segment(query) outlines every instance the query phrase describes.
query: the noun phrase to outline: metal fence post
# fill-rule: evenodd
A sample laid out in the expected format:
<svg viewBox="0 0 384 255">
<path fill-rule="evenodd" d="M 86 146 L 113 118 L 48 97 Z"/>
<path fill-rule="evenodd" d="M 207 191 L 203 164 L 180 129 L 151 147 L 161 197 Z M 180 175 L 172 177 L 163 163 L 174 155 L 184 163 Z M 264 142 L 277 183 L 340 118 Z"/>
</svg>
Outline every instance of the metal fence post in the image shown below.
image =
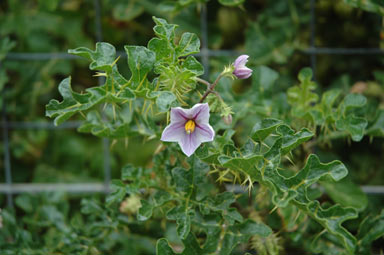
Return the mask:
<svg viewBox="0 0 384 255">
<path fill-rule="evenodd" d="M 110 142 L 108 138 L 103 138 L 102 140 L 103 152 L 103 157 L 104 179 L 105 193 L 109 193 L 109 186 L 111 177 L 110 154 L 109 146 Z M 102 34 L 101 15 L 101 11 L 100 0 L 94 0 L 95 16 L 95 21 L 96 41 L 100 43 L 103 39 Z M 99 86 L 103 86 L 105 78 L 100 76 L 98 78 L 98 82 Z"/>
<path fill-rule="evenodd" d="M 4 156 L 4 167 L 5 179 L 7 187 L 7 192 L 6 190 L 7 198 L 7 203 L 8 207 L 12 208 L 13 206 L 13 199 L 11 190 L 12 178 L 11 171 L 10 152 L 9 141 L 8 126 L 6 112 L 6 89 L 4 86 L 2 93 L 2 125 L 3 144 Z M 1 68 L 1 61 L 0 63 L 0 70 Z"/>
<path fill-rule="evenodd" d="M 316 81 L 316 66 L 317 58 L 315 50 L 316 48 L 315 44 L 316 30 L 316 22 L 315 24 L 316 16 L 315 8 L 316 6 L 316 0 L 311 0 L 310 3 L 310 49 L 314 51 L 310 53 L 310 58 L 311 66 L 313 73 L 313 80 Z"/>
<path fill-rule="evenodd" d="M 209 56 L 208 41 L 208 37 L 207 18 L 207 8 L 206 4 L 202 4 L 201 9 L 200 18 L 202 46 L 201 49 L 201 54 L 202 62 L 204 69 L 204 78 L 207 79 L 209 78 Z"/>
</svg>

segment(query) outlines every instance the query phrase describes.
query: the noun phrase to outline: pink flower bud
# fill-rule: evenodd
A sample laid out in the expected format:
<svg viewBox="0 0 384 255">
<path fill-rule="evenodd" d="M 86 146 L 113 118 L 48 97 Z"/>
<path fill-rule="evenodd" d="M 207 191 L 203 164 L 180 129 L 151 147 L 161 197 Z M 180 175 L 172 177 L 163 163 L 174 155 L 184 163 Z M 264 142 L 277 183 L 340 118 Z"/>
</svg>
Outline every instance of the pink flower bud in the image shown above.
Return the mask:
<svg viewBox="0 0 384 255">
<path fill-rule="evenodd" d="M 233 64 L 234 68 L 233 74 L 239 79 L 244 79 L 249 78 L 252 74 L 252 70 L 244 65 L 248 62 L 249 55 L 242 55 L 238 57 Z"/>
<path fill-rule="evenodd" d="M 232 121 L 232 115 L 230 114 L 226 116 L 223 116 L 222 118 L 223 122 L 227 125 L 231 125 Z"/>
</svg>

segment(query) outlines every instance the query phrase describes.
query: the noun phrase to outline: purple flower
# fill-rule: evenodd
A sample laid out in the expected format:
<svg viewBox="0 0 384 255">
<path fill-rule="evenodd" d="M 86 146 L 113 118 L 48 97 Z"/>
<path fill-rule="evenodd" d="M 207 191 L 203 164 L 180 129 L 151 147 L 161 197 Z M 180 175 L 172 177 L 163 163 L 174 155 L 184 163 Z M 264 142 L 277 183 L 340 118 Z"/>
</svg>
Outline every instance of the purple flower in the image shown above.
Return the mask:
<svg viewBox="0 0 384 255">
<path fill-rule="evenodd" d="M 234 68 L 233 74 L 239 79 L 244 79 L 249 78 L 252 74 L 252 70 L 244 65 L 248 62 L 249 55 L 242 55 L 238 57 L 233 64 Z"/>
<path fill-rule="evenodd" d="M 169 142 L 178 142 L 178 143 L 182 150 L 188 157 L 193 154 L 195 150 L 199 147 L 201 143 L 206 142 L 212 141 L 214 137 L 215 133 L 209 122 L 210 111 L 208 103 L 198 104 L 194 105 L 191 109 L 184 109 L 179 107 L 171 108 L 171 122 L 164 130 L 162 134 L 161 140 Z"/>
</svg>

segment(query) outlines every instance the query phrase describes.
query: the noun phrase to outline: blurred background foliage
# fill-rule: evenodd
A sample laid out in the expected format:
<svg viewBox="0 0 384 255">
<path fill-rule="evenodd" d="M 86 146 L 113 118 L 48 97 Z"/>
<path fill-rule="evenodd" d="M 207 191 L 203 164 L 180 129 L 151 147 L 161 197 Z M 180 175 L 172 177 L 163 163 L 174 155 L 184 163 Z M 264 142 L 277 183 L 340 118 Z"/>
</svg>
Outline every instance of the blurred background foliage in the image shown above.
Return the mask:
<svg viewBox="0 0 384 255">
<path fill-rule="evenodd" d="M 252 80 L 239 80 L 232 84 L 224 79 L 218 88 L 224 99 L 232 105 L 237 120 L 235 142 L 242 145 L 253 124 L 267 116 L 282 119 L 298 129 L 307 124 L 290 112 L 288 89 L 299 84 L 297 75 L 302 68 L 310 65 L 310 58 L 307 52 L 311 45 L 310 16 L 310 1 L 294 0 L 269 1 L 265 0 L 188 0 L 168 1 L 146 0 L 101 0 L 101 18 L 102 40 L 113 44 L 119 52 L 126 45 L 145 45 L 153 35 L 152 15 L 165 18 L 171 23 L 179 24 L 178 37 L 185 31 L 201 34 L 200 14 L 203 3 L 208 7 L 208 48 L 214 50 L 232 50 L 249 54 L 250 66 L 255 70 Z M 93 49 L 97 36 L 95 21 L 95 2 L 88 0 L 35 0 L 17 1 L 0 1 L 0 90 L 4 91 L 0 106 L 5 102 L 6 119 L 11 122 L 35 121 L 46 122 L 44 107 L 50 99 L 59 97 L 57 86 L 64 77 L 71 76 L 74 91 L 80 91 L 96 85 L 98 81 L 88 69 L 88 62 L 81 59 L 38 59 L 32 60 L 16 59 L 12 53 L 56 53 L 83 46 Z M 97 194 L 81 202 L 83 196 L 56 194 L 32 195 L 24 194 L 16 196 L 16 210 L 14 214 L 3 210 L 2 215 L 4 228 L 0 231 L 17 231 L 17 237 L 33 249 L 41 248 L 43 243 L 50 247 L 73 244 L 67 254 L 122 254 L 153 254 L 156 239 L 164 235 L 158 225 L 161 221 L 140 225 L 128 214 L 116 216 L 129 227 L 114 226 L 109 217 L 117 212 L 101 210 Z M 341 95 L 336 101 L 337 106 L 348 93 L 362 94 L 368 99 L 364 110 L 369 122 L 365 136 L 359 141 L 346 137 L 325 138 L 322 144 L 310 148 L 324 161 L 339 159 L 348 167 L 349 175 L 343 184 L 324 186 L 331 195 L 320 197 L 325 202 L 331 200 L 347 205 L 357 202 L 337 195 L 337 189 L 351 189 L 360 203 L 355 206 L 362 209 L 360 220 L 371 213 L 378 214 L 384 204 L 384 196 L 366 196 L 353 185 L 384 185 L 384 139 L 384 91 L 383 57 L 377 54 L 361 55 L 344 55 L 322 54 L 316 56 L 315 91 L 320 97 L 328 89 L 338 89 Z M 13 183 L 95 182 L 104 180 L 102 140 L 73 130 L 9 129 Z M 314 46 L 332 48 L 384 48 L 383 4 L 379 1 L 330 0 L 317 0 Z M 159 143 L 138 138 L 114 140 L 110 147 L 112 153 L 111 166 L 113 178 L 119 178 L 122 166 L 129 163 L 139 166 L 151 165 L 152 155 Z M 308 224 L 301 218 L 295 226 L 285 226 L 292 230 L 282 239 L 273 239 L 264 241 L 283 245 L 287 253 L 302 251 L 301 241 L 306 229 L 315 234 L 319 228 L 314 222 Z M 210 81 L 221 71 L 222 66 L 234 60 L 236 55 L 210 57 Z M 266 217 L 271 227 L 281 225 L 279 218 L 288 218 L 295 213 L 286 209 Z M 248 112 L 242 111 L 239 99 L 257 106 L 252 109 L 255 117 L 242 120 Z M 253 246 L 262 254 L 277 254 L 262 245 L 263 240 L 253 240 Z M 169 240 L 179 243 L 174 229 L 170 228 L 165 234 Z M 119 70 L 128 76 L 129 71 L 125 59 L 118 62 Z M 352 232 L 357 230 L 357 219 L 347 223 Z M 0 248 L 5 247 L 9 241 L 0 236 Z M 36 253 L 27 249 L 21 254 L 45 254 L 46 250 Z M 5 195 L 0 195 L 1 208 L 5 206 Z M 384 247 L 378 242 L 373 244 L 376 250 Z M 252 195 L 257 197 L 262 190 L 255 190 Z M 31 235 L 36 232 L 45 233 L 40 237 Z M 3 155 L 0 160 L 1 170 L 4 166 Z M 246 207 L 248 195 L 242 195 Z M 4 175 L 0 174 L 0 182 L 5 183 Z M 86 252 L 78 253 L 85 246 L 89 248 Z M 5 148 L 1 143 L 0 151 L 2 156 Z M 315 132 L 322 127 L 314 125 Z M 258 94 L 247 93 L 256 89 Z M 110 226 L 110 230 L 105 230 L 104 226 Z M 297 240 L 288 244 L 287 240 Z"/>
</svg>

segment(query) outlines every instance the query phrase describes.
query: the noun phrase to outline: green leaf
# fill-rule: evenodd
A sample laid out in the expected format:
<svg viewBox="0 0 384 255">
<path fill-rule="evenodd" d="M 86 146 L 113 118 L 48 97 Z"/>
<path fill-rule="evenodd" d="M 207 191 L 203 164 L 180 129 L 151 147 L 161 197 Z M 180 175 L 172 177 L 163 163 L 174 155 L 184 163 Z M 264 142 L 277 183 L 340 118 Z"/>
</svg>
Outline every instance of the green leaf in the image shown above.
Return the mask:
<svg viewBox="0 0 384 255">
<path fill-rule="evenodd" d="M 177 226 L 177 233 L 179 237 L 183 240 L 187 238 L 190 233 L 191 227 L 191 217 L 193 217 L 194 213 L 194 211 L 184 205 L 182 205 L 173 208 L 167 212 L 167 218 L 171 220 L 176 220 Z"/>
<path fill-rule="evenodd" d="M 189 56 L 183 61 L 182 66 L 182 67 L 187 69 L 192 72 L 197 76 L 204 74 L 204 69 L 201 63 L 193 56 Z"/>
<path fill-rule="evenodd" d="M 184 255 L 190 255 L 203 254 L 203 252 L 198 242 L 197 241 L 195 236 L 191 233 L 190 232 L 186 239 L 182 240 L 184 245 L 184 249 L 182 253 Z"/>
<path fill-rule="evenodd" d="M 308 82 L 312 79 L 313 73 L 311 69 L 307 67 L 302 69 L 301 69 L 298 75 L 298 78 L 300 82 L 305 83 L 303 82 Z"/>
<path fill-rule="evenodd" d="M 51 117 L 55 117 L 54 123 L 57 125 L 61 124 L 75 114 L 81 111 L 87 110 L 96 105 L 104 101 L 106 96 L 105 90 L 100 87 L 96 87 L 87 89 L 87 93 L 80 94 L 72 91 L 71 84 L 71 79 L 70 77 L 63 80 L 59 85 L 59 92 L 63 98 L 62 102 L 52 99 L 46 107 L 46 116 Z"/>
<path fill-rule="evenodd" d="M 176 185 L 176 190 L 180 192 L 183 192 L 188 194 L 192 191 L 193 187 L 193 170 L 187 170 L 183 168 L 179 167 L 177 167 L 172 170 L 172 174 L 174 181 Z"/>
<path fill-rule="evenodd" d="M 231 192 L 224 192 L 217 195 L 216 195 L 214 199 L 208 199 L 209 208 L 214 211 L 217 212 L 223 212 L 229 209 L 230 205 L 236 201 L 235 195 Z"/>
<path fill-rule="evenodd" d="M 175 50 L 178 57 L 186 56 L 192 54 L 199 53 L 200 51 L 200 41 L 196 34 L 193 33 L 185 32 L 182 36 L 180 40 L 178 45 Z"/>
<path fill-rule="evenodd" d="M 124 184 L 121 180 L 112 180 L 111 183 L 110 187 L 111 191 L 108 195 L 106 199 L 106 206 L 109 207 L 114 204 L 117 203 L 121 202 L 124 198 L 126 194 L 126 188 Z"/>
<path fill-rule="evenodd" d="M 366 134 L 369 135 L 373 136 L 384 137 L 384 110 L 379 110 L 375 118 L 366 131 Z"/>
<path fill-rule="evenodd" d="M 212 186 L 207 179 L 207 175 L 209 170 L 209 166 L 205 163 L 203 163 L 200 159 L 196 157 L 192 157 L 189 161 L 191 168 L 187 170 L 181 167 L 177 167 L 172 170 L 172 175 L 174 182 L 176 185 L 176 191 L 183 192 L 188 195 L 194 197 L 198 202 L 207 196 L 208 196 Z"/>
<path fill-rule="evenodd" d="M 238 212 L 236 208 L 230 208 L 225 212 L 224 216 L 224 220 L 225 219 L 229 222 L 233 224 L 235 221 L 240 222 L 244 221 L 242 215 Z"/>
<path fill-rule="evenodd" d="M 350 254 L 355 254 L 356 246 L 357 245 L 356 238 L 342 226 L 342 223 L 347 220 L 357 218 L 357 213 L 355 209 L 351 208 L 344 208 L 339 205 L 335 205 L 327 209 L 323 209 L 320 205 L 318 201 L 313 201 L 306 206 L 307 210 L 307 214 L 309 215 L 326 228 L 329 233 L 337 237 L 341 242 L 346 249 Z"/>
<path fill-rule="evenodd" d="M 87 48 L 83 47 L 68 50 L 68 53 L 90 59 L 92 61 L 89 67 L 90 67 L 91 70 L 99 70 L 107 72 L 112 72 L 112 68 L 113 68 L 115 60 L 116 60 L 116 51 L 114 46 L 108 43 L 103 42 L 99 42 L 97 43 L 96 44 L 96 49 L 97 50 L 93 51 Z"/>
<path fill-rule="evenodd" d="M 254 179 L 259 179 L 259 174 L 255 167 L 259 162 L 263 160 L 263 156 L 261 155 L 252 155 L 241 157 L 231 157 L 223 155 L 222 155 L 218 157 L 218 160 L 222 166 L 223 166 L 230 169 L 239 171 L 244 174 L 251 176 Z"/>
<path fill-rule="evenodd" d="M 316 84 L 312 81 L 311 82 L 312 76 L 312 70 L 309 68 L 304 68 L 299 72 L 298 77 L 300 85 L 289 88 L 287 92 L 288 99 L 288 103 L 292 105 L 292 112 L 294 116 L 303 117 L 307 113 L 313 103 L 316 103 L 318 99 L 318 95 L 313 92 L 312 91 L 316 88 Z"/>
<path fill-rule="evenodd" d="M 330 115 L 332 112 L 332 108 L 336 100 L 340 95 L 341 94 L 341 90 L 339 89 L 332 89 L 327 91 L 322 95 L 321 104 L 323 108 L 325 116 L 326 115 Z"/>
<path fill-rule="evenodd" d="M 99 204 L 94 200 L 86 199 L 82 199 L 81 202 L 81 213 L 86 214 L 102 215 L 104 213 L 103 210 Z"/>
<path fill-rule="evenodd" d="M 344 2 L 354 7 L 359 8 L 360 8 L 366 11 L 373 12 L 377 13 L 383 16 L 384 16 L 384 3 L 379 0 L 344 0 Z"/>
<path fill-rule="evenodd" d="M 146 200 L 141 200 L 141 207 L 140 207 L 137 215 L 137 219 L 140 221 L 145 221 L 151 218 L 152 214 L 153 214 L 153 210 L 154 208 L 152 204 Z"/>
<path fill-rule="evenodd" d="M 355 209 L 351 208 L 344 208 L 339 205 L 333 206 L 327 209 L 323 209 L 320 205 L 318 201 L 310 201 L 308 197 L 307 190 L 309 186 L 321 179 L 331 178 L 332 180 L 337 181 L 343 178 L 347 175 L 347 168 L 339 161 L 334 161 L 323 165 L 315 155 L 310 155 L 304 168 L 294 176 L 286 179 L 278 174 L 276 170 L 270 171 L 278 166 L 271 168 L 266 168 L 264 177 L 268 180 L 267 185 L 273 185 L 273 201 L 278 206 L 284 206 L 289 202 L 294 204 L 326 228 L 328 232 L 336 236 L 343 244 L 349 252 L 353 253 L 356 247 L 356 240 L 353 235 L 349 233 L 346 229 L 341 226 L 342 222 L 357 217 L 357 213 Z"/>
<path fill-rule="evenodd" d="M 221 5 L 230 6 L 236 6 L 241 4 L 244 3 L 245 0 L 219 0 L 219 3 L 223 4 Z"/>
<path fill-rule="evenodd" d="M 8 38 L 10 37 L 6 37 L 2 39 L 0 43 L 0 61 L 1 61 L 5 58 L 7 54 L 11 49 L 15 47 L 16 43 L 15 41 L 12 41 Z"/>
<path fill-rule="evenodd" d="M 177 25 L 173 24 L 168 24 L 166 20 L 159 18 L 153 17 L 153 19 L 156 24 L 153 29 L 156 35 L 160 38 L 166 39 L 168 41 L 172 42 L 175 36 L 175 30 L 177 27 Z"/>
<path fill-rule="evenodd" d="M 173 255 L 175 254 L 169 244 L 167 240 L 168 239 L 162 238 L 158 240 L 156 244 L 156 254 L 159 255 Z"/>
<path fill-rule="evenodd" d="M 325 189 L 327 193 L 331 198 L 335 202 L 345 207 L 353 207 L 359 211 L 363 211 L 366 207 L 368 203 L 368 199 L 366 194 L 362 191 L 360 187 L 356 185 L 348 179 L 343 180 L 338 182 L 322 181 L 321 184 Z"/>
<path fill-rule="evenodd" d="M 344 99 L 342 103 L 339 106 L 341 114 L 342 112 L 345 116 L 348 112 L 348 111 L 354 108 L 358 108 L 363 106 L 365 105 L 367 100 L 366 99 L 363 95 L 359 94 L 348 94 Z"/>
<path fill-rule="evenodd" d="M 279 125 L 282 124 L 282 121 L 280 120 L 269 118 L 265 118 L 267 119 L 263 119 L 261 122 L 257 122 L 253 128 L 251 133 L 252 135 L 252 139 L 259 142 L 264 140 L 267 137 L 273 132 L 274 132 Z"/>
<path fill-rule="evenodd" d="M 191 159 L 190 157 L 188 162 L 191 167 L 189 171 L 193 171 L 193 180 L 195 200 L 200 201 L 206 197 L 210 195 L 210 191 L 214 189 L 214 185 L 212 185 L 207 177 L 208 173 L 210 170 L 210 166 L 207 164 L 203 162 L 197 157 L 192 157 Z"/>
<path fill-rule="evenodd" d="M 148 49 L 154 52 L 155 52 L 157 61 L 164 59 L 170 59 L 174 50 L 169 44 L 167 40 L 166 39 L 152 38 L 148 43 Z"/>
<path fill-rule="evenodd" d="M 218 254 L 223 255 L 229 255 L 236 246 L 241 243 L 247 242 L 252 235 L 258 235 L 262 237 L 266 237 L 272 233 L 272 230 L 267 226 L 261 223 L 257 223 L 249 219 L 241 223 L 230 226 L 225 230 L 221 248 Z"/>
<path fill-rule="evenodd" d="M 334 124 L 335 120 L 334 113 L 333 105 L 335 104 L 336 100 L 340 95 L 342 90 L 338 89 L 332 89 L 327 91 L 322 95 L 321 103 L 315 107 L 317 108 L 313 110 L 312 109 L 311 114 L 317 125 L 330 124 Z M 319 115 L 313 114 L 313 111 L 319 111 L 320 113 Z"/>
<path fill-rule="evenodd" d="M 359 254 L 370 254 L 371 252 L 371 243 L 379 238 L 384 236 L 384 210 L 382 210 L 380 214 L 376 216 L 369 215 L 361 222 L 357 236 L 357 237 L 359 241 Z"/>
<path fill-rule="evenodd" d="M 124 181 L 134 181 L 139 180 L 143 177 L 144 173 L 143 168 L 139 167 L 135 167 L 135 166 L 131 164 L 127 164 L 122 168 L 122 172 L 121 179 Z"/>
<path fill-rule="evenodd" d="M 361 141 L 364 135 L 364 131 L 368 123 L 366 119 L 353 116 L 349 116 L 346 118 L 342 117 L 336 121 L 336 128 L 339 130 L 343 131 L 347 131 L 351 136 L 352 140 L 356 142 Z"/>
<path fill-rule="evenodd" d="M 158 190 L 153 197 L 154 205 L 157 207 L 164 205 L 167 202 L 173 199 L 170 193 L 167 192 L 163 190 Z"/>
<path fill-rule="evenodd" d="M 281 135 L 283 139 L 282 143 L 283 142 L 281 150 L 282 155 L 286 154 L 301 144 L 307 141 L 313 137 L 314 135 L 312 132 L 305 128 L 295 133 L 289 126 L 285 125 L 281 125 L 277 127 L 277 133 Z"/>
<path fill-rule="evenodd" d="M 25 194 L 20 194 L 22 195 L 17 196 L 15 200 L 16 205 L 26 212 L 27 213 L 32 213 L 34 208 L 37 205 L 34 205 L 33 201 L 30 196 Z"/>
<path fill-rule="evenodd" d="M 356 108 L 360 108 L 366 104 L 366 99 L 363 95 L 357 94 L 348 94 L 339 106 L 339 117 L 336 121 L 336 128 L 339 130 L 348 132 L 351 136 L 352 140 L 358 142 L 363 138 L 365 129 L 368 124 L 366 119 L 355 115 Z"/>
<path fill-rule="evenodd" d="M 152 51 L 142 46 L 125 46 L 124 48 L 127 54 L 128 58 L 128 62 L 129 68 L 132 74 L 130 81 L 132 83 L 132 87 L 136 89 L 137 88 L 145 83 L 148 74 L 152 69 L 156 60 L 156 54 Z"/>
<path fill-rule="evenodd" d="M 273 88 L 275 83 L 279 76 L 279 74 L 274 70 L 266 66 L 258 66 L 258 67 L 254 69 L 254 71 L 252 75 L 252 85 L 256 90 L 261 91 L 269 90 Z"/>
<path fill-rule="evenodd" d="M 169 91 L 161 91 L 159 94 L 159 95 L 156 100 L 156 104 L 160 112 L 167 112 L 169 111 L 171 107 L 173 107 L 177 106 L 177 100 L 176 96 L 171 92 Z"/>
</svg>

